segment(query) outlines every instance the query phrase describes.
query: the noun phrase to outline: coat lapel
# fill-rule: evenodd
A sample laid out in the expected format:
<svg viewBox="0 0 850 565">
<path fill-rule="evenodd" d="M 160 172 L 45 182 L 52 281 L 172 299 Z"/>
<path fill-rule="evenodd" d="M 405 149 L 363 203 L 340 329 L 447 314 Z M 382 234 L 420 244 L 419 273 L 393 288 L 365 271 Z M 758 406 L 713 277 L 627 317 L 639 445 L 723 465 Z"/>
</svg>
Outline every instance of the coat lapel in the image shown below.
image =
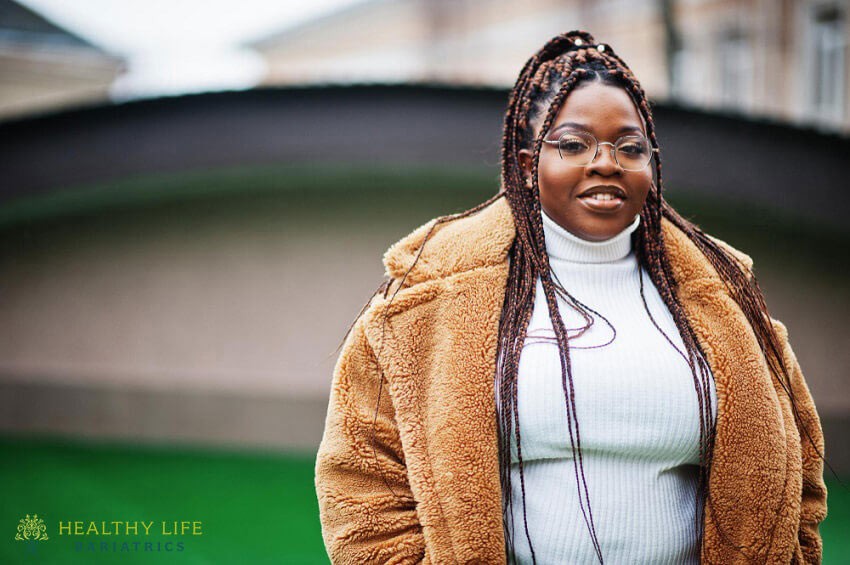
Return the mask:
<svg viewBox="0 0 850 565">
<path fill-rule="evenodd" d="M 437 226 L 401 290 L 392 301 L 377 301 L 366 330 L 384 368 L 393 401 L 412 488 L 432 563 L 505 563 L 494 383 L 499 321 L 508 277 L 508 252 L 515 236 L 514 218 L 504 197 L 474 215 Z M 739 308 L 727 294 L 718 275 L 687 236 L 665 219 L 663 233 L 680 289 L 680 298 L 714 375 L 718 399 L 718 417 L 713 469 L 709 480 L 712 502 L 707 510 L 703 558 L 710 563 L 746 562 L 744 555 L 763 562 L 772 541 L 763 535 L 777 523 L 786 490 L 786 441 L 777 396 L 754 334 Z M 433 219 L 390 248 L 383 258 L 389 276 L 399 280 L 410 267 L 427 232 L 435 225 Z M 750 259 L 734 250 L 746 262 Z"/>
</svg>

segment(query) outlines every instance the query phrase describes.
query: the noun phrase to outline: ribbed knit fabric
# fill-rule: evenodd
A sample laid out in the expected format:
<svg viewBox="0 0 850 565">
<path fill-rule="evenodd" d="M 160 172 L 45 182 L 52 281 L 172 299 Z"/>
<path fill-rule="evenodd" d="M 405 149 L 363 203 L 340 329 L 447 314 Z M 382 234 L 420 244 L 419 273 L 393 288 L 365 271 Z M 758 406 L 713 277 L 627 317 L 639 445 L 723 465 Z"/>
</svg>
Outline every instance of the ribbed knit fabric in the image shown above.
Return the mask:
<svg viewBox="0 0 850 565">
<path fill-rule="evenodd" d="M 698 534 L 695 524 L 699 454 L 699 405 L 693 377 L 684 357 L 686 350 L 672 316 L 644 270 L 644 295 L 653 317 L 682 355 L 678 354 L 649 319 L 640 296 L 640 274 L 630 237 L 639 225 L 640 217 L 616 236 L 601 242 L 586 241 L 568 232 L 543 212 L 546 245 L 553 271 L 567 291 L 583 303 L 606 317 L 617 331 L 614 341 L 598 349 L 582 349 L 610 341 L 614 331 L 597 315 L 593 327 L 571 342 L 570 354 L 584 470 L 596 534 L 605 564 L 665 564 L 698 563 Z M 553 565 L 598 563 L 580 503 L 570 438 L 558 350 L 541 283 L 538 278 L 532 320 L 519 363 L 518 402 L 527 523 L 536 563 Z M 512 433 L 512 466 L 513 534 L 517 559 L 508 563 L 531 564 L 532 558 L 525 530 L 516 438 Z M 586 322 L 560 297 L 559 310 L 571 337 Z M 712 377 L 710 386 L 712 410 L 716 416 L 716 393 Z"/>
</svg>

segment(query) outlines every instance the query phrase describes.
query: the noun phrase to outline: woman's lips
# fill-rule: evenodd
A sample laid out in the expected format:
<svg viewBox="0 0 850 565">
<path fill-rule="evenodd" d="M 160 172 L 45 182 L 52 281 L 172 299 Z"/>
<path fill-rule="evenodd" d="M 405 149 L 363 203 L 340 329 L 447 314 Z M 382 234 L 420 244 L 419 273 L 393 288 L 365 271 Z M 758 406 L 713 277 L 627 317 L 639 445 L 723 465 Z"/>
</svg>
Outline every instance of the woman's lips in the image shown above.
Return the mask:
<svg viewBox="0 0 850 565">
<path fill-rule="evenodd" d="M 616 197 L 605 200 L 598 200 L 590 196 L 588 197 L 580 197 L 578 198 L 584 206 L 593 211 L 609 213 L 619 210 L 624 204 L 624 199 Z"/>
</svg>

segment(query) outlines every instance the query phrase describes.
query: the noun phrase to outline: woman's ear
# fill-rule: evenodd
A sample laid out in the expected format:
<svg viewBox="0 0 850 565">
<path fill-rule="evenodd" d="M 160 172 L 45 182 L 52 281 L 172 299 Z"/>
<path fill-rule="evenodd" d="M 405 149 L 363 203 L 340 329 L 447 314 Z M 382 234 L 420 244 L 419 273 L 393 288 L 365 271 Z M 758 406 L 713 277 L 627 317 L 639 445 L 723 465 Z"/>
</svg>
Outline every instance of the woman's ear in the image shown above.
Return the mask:
<svg viewBox="0 0 850 565">
<path fill-rule="evenodd" d="M 521 149 L 518 153 L 519 162 L 523 175 L 525 185 L 529 187 L 531 186 L 531 179 L 533 159 L 533 153 L 527 149 Z"/>
</svg>

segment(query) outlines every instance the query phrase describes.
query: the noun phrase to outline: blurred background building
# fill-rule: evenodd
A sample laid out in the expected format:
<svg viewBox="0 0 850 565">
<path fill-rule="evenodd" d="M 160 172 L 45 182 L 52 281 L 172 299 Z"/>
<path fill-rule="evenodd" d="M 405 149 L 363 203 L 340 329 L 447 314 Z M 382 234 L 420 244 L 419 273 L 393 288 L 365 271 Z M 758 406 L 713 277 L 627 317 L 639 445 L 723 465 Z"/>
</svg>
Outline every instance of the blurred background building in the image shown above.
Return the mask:
<svg viewBox="0 0 850 565">
<path fill-rule="evenodd" d="M 266 65 L 259 86 L 337 83 L 432 83 L 509 88 L 516 78 L 516 72 L 544 38 L 569 29 L 589 29 L 602 41 L 608 40 L 628 61 L 652 99 L 708 110 L 776 120 L 846 133 L 850 130 L 850 101 L 847 95 L 850 60 L 847 55 L 850 4 L 845 0 L 535 0 L 519 3 L 506 0 L 363 0 L 243 44 L 261 55 Z M 103 101 L 110 82 L 128 69 L 121 59 L 12 0 L 0 2 L 1 115 L 25 114 L 32 108 Z"/>
<path fill-rule="evenodd" d="M 651 98 L 706 109 L 810 125 L 846 133 L 850 130 L 850 99 L 846 94 L 850 61 L 847 56 L 848 5 L 847 1 L 795 0 L 532 0 L 524 3 L 507 0 L 371 0 L 249 44 L 266 58 L 270 68 L 262 84 L 277 85 L 309 82 L 406 81 L 511 87 L 522 64 L 539 46 L 539 38 L 578 28 L 591 30 L 599 41 L 610 41 L 627 60 Z"/>
<path fill-rule="evenodd" d="M 846 165 L 850 160 L 849 32 L 850 0 L 454 0 L 317 0 L 308 8 L 302 2 L 202 0 L 77 0 L 0 0 L 0 462 L 25 459 L 25 451 L 3 441 L 39 435 L 224 448 L 264 448 L 302 454 L 300 490 L 310 490 L 311 458 L 321 436 L 337 348 L 350 322 L 382 280 L 381 255 L 390 244 L 435 216 L 464 210 L 492 195 L 498 188 L 501 128 L 508 92 L 526 59 L 557 33 L 584 28 L 617 49 L 652 99 L 663 156 L 666 196 L 685 217 L 751 255 L 772 316 L 784 321 L 825 425 L 828 458 L 838 473 L 850 477 L 850 326 L 850 266 L 843 258 L 850 243 Z M 25 475 L 9 463 L 0 474 L 6 486 Z M 849 524 L 837 512 L 832 541 Z M 847 542 L 831 555 L 838 564 L 850 553 Z M 314 523 L 304 542 L 321 547 Z M 0 562 L 14 560 L 0 543 Z"/>
<path fill-rule="evenodd" d="M 51 22 L 27 7 L 10 0 L 0 0 L 0 118 L 15 116 L 79 105 L 109 103 L 109 85 L 125 70 L 123 58 L 110 53 L 71 31 Z"/>
</svg>

